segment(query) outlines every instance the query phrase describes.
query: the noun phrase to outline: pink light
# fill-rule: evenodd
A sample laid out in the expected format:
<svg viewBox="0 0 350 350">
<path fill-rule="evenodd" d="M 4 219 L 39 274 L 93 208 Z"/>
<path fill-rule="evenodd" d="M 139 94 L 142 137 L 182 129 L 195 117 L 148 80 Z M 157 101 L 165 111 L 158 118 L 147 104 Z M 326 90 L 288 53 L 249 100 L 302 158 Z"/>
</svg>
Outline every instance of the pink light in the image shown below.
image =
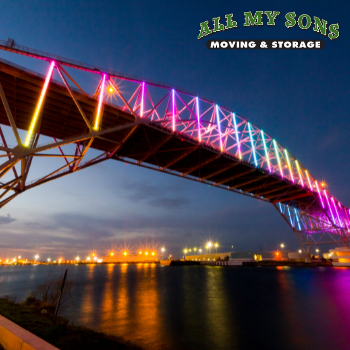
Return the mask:
<svg viewBox="0 0 350 350">
<path fill-rule="evenodd" d="M 144 87 L 145 83 L 143 81 L 142 85 L 142 89 L 141 102 L 141 117 L 143 117 L 144 103 Z"/>
<path fill-rule="evenodd" d="M 25 142 L 25 146 L 27 146 L 28 147 L 38 118 L 41 107 L 43 103 L 44 99 L 53 71 L 55 65 L 55 61 L 52 61 L 50 66 L 49 71 L 46 77 L 44 85 L 41 93 L 40 98 L 35 111 L 30 128 L 27 135 Z"/>
<path fill-rule="evenodd" d="M 102 106 L 103 98 L 104 86 L 105 84 L 106 74 L 103 74 L 102 84 L 101 84 L 99 100 L 98 107 L 95 124 L 95 130 L 98 130 L 99 126 L 99 123 Z"/>
<path fill-rule="evenodd" d="M 199 106 L 199 100 L 197 96 L 196 99 L 196 106 L 197 116 L 198 132 L 198 136 L 199 142 L 201 142 L 201 138 L 200 125 L 200 121 Z"/>
<path fill-rule="evenodd" d="M 341 222 L 340 219 L 338 211 L 334 201 L 334 200 L 333 196 L 331 199 L 335 208 L 337 215 L 340 226 L 343 227 Z"/>
<path fill-rule="evenodd" d="M 330 205 L 329 202 L 326 190 L 324 190 L 325 195 L 328 205 L 329 208 L 332 216 L 333 222 L 335 225 L 335 222 L 332 210 Z"/>
<path fill-rule="evenodd" d="M 319 182 L 315 181 L 316 185 L 319 195 L 322 205 L 323 209 L 324 208 L 324 204 L 322 198 L 321 193 L 319 189 L 318 183 Z M 327 200 L 328 202 L 328 199 Z"/>
<path fill-rule="evenodd" d="M 175 131 L 175 92 L 173 88 L 172 93 L 172 106 L 173 122 L 173 131 Z"/>
<path fill-rule="evenodd" d="M 222 139 L 220 126 L 220 122 L 219 113 L 218 106 L 216 103 L 216 108 L 217 122 L 219 135 L 220 145 L 221 153 L 223 150 Z"/>
</svg>

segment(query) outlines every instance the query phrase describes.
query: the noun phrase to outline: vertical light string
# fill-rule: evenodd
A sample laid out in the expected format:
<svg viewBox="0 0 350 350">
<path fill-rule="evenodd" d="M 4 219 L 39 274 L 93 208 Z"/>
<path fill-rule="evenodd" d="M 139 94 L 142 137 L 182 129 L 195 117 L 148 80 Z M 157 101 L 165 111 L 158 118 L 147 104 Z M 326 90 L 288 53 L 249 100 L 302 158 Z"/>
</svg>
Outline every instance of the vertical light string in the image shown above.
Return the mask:
<svg viewBox="0 0 350 350">
<path fill-rule="evenodd" d="M 299 175 L 299 178 L 301 182 L 302 187 L 304 187 L 304 184 L 303 179 L 301 173 L 301 172 L 298 161 L 297 160 L 295 161 L 296 163 Z"/>
<path fill-rule="evenodd" d="M 222 138 L 221 133 L 220 121 L 219 112 L 218 106 L 216 103 L 215 107 L 216 105 L 216 111 L 217 123 L 219 135 L 220 145 L 221 152 L 223 152 Z"/>
<path fill-rule="evenodd" d="M 200 125 L 200 121 L 199 104 L 199 100 L 197 96 L 196 99 L 196 107 L 197 117 L 198 133 L 198 137 L 200 143 L 201 141 L 201 136 Z"/>
<path fill-rule="evenodd" d="M 324 192 L 328 206 L 330 210 L 334 225 L 335 225 L 335 222 L 332 210 L 329 202 L 326 190 L 324 190 Z"/>
<path fill-rule="evenodd" d="M 256 168 L 258 166 L 256 156 L 254 144 L 254 141 L 252 137 L 251 126 L 249 121 L 248 123 L 248 127 L 251 143 L 251 148 L 252 146 L 253 155 Z"/>
<path fill-rule="evenodd" d="M 281 177 L 284 178 L 283 169 L 282 171 L 281 163 L 280 159 L 277 145 L 275 140 L 273 140 L 273 144 L 274 144 L 275 151 L 279 166 L 280 172 Z"/>
<path fill-rule="evenodd" d="M 144 108 L 144 88 L 145 84 L 143 81 L 142 86 L 141 101 L 141 111 L 140 115 L 142 119 L 143 116 Z"/>
<path fill-rule="evenodd" d="M 289 159 L 287 150 L 285 148 L 284 150 L 286 157 L 290 173 L 293 184 L 294 182 L 294 178 L 291 166 Z"/>
<path fill-rule="evenodd" d="M 296 208 L 294 208 L 295 213 L 298 225 L 299 229 L 299 231 L 301 231 L 300 222 L 299 221 L 298 214 Z"/>
<path fill-rule="evenodd" d="M 29 146 L 31 138 L 40 113 L 41 108 L 45 97 L 50 80 L 52 76 L 55 63 L 56 62 L 52 61 L 47 75 L 45 81 L 39 100 L 39 101 L 36 107 L 32 120 L 24 145 L 27 147 Z"/>
<path fill-rule="evenodd" d="M 268 166 L 268 169 L 271 174 L 271 170 L 269 156 L 267 149 L 265 140 L 264 135 L 264 133 L 262 129 L 261 132 L 264 148 L 267 162 Z"/>
<path fill-rule="evenodd" d="M 288 211 L 291 224 L 292 227 L 294 227 L 292 220 L 291 214 L 289 208 L 288 204 L 287 207 Z"/>
<path fill-rule="evenodd" d="M 237 144 L 239 156 L 239 159 L 242 159 L 241 151 L 240 142 L 238 134 L 238 131 L 236 121 L 236 116 L 234 112 L 233 114 L 233 118 L 234 122 L 235 132 Z"/>
<path fill-rule="evenodd" d="M 332 196 L 331 200 L 333 204 L 336 211 L 337 217 L 338 217 L 338 221 L 341 227 L 343 227 L 341 222 L 340 219 L 338 211 L 336 205 L 334 201 L 334 199 Z"/>
<path fill-rule="evenodd" d="M 315 181 L 316 187 L 318 191 L 319 195 L 322 205 L 323 209 L 324 207 L 324 205 L 321 193 L 319 189 L 318 183 L 319 182 Z"/>
<path fill-rule="evenodd" d="M 99 97 L 98 108 L 95 122 L 95 126 L 94 129 L 97 130 L 99 129 L 99 125 L 101 113 L 102 107 L 103 98 L 105 82 L 106 78 L 106 74 L 103 74 L 102 83 L 101 82 L 100 93 Z"/>
<path fill-rule="evenodd" d="M 176 90 L 172 89 L 172 114 L 173 120 L 172 127 L 174 133 L 175 130 L 175 91 Z"/>
<path fill-rule="evenodd" d="M 306 169 L 305 172 L 307 176 L 308 181 L 310 189 L 311 189 L 312 192 L 313 190 L 313 188 L 309 177 L 308 172 Z"/>
</svg>

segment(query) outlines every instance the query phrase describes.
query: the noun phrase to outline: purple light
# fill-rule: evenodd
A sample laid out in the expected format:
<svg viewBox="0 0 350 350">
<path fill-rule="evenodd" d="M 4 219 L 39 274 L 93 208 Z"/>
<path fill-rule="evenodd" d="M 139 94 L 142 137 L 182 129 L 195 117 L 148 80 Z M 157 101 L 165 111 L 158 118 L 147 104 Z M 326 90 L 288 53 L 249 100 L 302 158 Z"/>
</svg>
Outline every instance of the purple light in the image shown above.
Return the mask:
<svg viewBox="0 0 350 350">
<path fill-rule="evenodd" d="M 335 225 L 335 222 L 332 210 L 329 202 L 326 190 L 324 190 L 324 192 L 327 202 L 329 208 L 331 213 L 334 225 Z M 316 183 L 317 185 L 317 182 Z"/>
<path fill-rule="evenodd" d="M 315 180 L 316 185 L 319 195 L 322 205 L 323 209 L 324 208 L 324 204 L 322 198 L 321 193 L 319 189 L 318 182 Z M 328 199 L 327 200 L 328 202 Z"/>
<path fill-rule="evenodd" d="M 196 106 L 197 116 L 198 132 L 198 136 L 199 142 L 201 142 L 201 138 L 200 125 L 200 121 L 199 106 L 199 100 L 197 96 L 196 99 Z"/>
<path fill-rule="evenodd" d="M 218 106 L 216 103 L 215 107 L 216 105 L 216 110 L 217 122 L 219 135 L 220 143 L 220 147 L 222 153 L 223 151 L 222 138 L 221 134 L 220 123 L 219 113 Z"/>
<path fill-rule="evenodd" d="M 175 91 L 173 88 L 172 93 L 172 106 L 173 122 L 173 131 L 175 131 Z"/>
<path fill-rule="evenodd" d="M 335 208 L 337 215 L 340 226 L 343 227 L 341 222 L 340 219 L 338 211 L 334 201 L 334 200 L 333 196 L 331 199 Z"/>
<path fill-rule="evenodd" d="M 144 105 L 144 87 L 145 83 L 143 81 L 142 85 L 142 89 L 141 102 L 141 117 L 143 117 Z"/>
</svg>

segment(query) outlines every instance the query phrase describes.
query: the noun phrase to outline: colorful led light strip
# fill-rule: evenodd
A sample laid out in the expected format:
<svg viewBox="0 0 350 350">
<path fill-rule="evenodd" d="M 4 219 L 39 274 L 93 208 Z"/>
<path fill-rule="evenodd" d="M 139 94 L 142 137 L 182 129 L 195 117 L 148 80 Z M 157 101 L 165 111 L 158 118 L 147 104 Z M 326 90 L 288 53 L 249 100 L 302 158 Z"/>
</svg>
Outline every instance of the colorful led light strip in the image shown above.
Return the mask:
<svg viewBox="0 0 350 350">
<path fill-rule="evenodd" d="M 239 159 L 242 159 L 240 144 L 238 133 L 238 131 L 236 123 L 236 117 L 235 113 L 233 113 L 233 117 L 235 130 L 237 145 L 239 154 Z"/>
<path fill-rule="evenodd" d="M 322 205 L 323 209 L 324 207 L 324 205 L 320 190 L 319 189 L 318 183 L 319 182 L 315 181 L 317 190 L 318 190 L 319 195 Z"/>
<path fill-rule="evenodd" d="M 250 122 L 248 122 L 248 128 L 251 142 L 251 146 L 253 151 L 254 160 L 256 168 L 258 166 L 256 156 L 254 144 L 254 141 L 252 137 L 251 128 Z"/>
<path fill-rule="evenodd" d="M 282 209 L 280 201 L 278 204 L 279 204 L 280 210 L 282 214 Z"/>
<path fill-rule="evenodd" d="M 40 110 L 43 103 L 46 92 L 52 75 L 55 64 L 55 63 L 56 62 L 52 61 L 47 75 L 45 81 L 40 97 L 39 101 L 36 108 L 29 130 L 25 141 L 25 146 L 28 147 L 38 118 L 39 116 Z"/>
<path fill-rule="evenodd" d="M 309 184 L 309 186 L 311 190 L 312 192 L 313 190 L 313 186 L 312 188 L 311 182 L 309 177 L 308 172 L 306 169 L 305 172 L 306 173 Z"/>
<path fill-rule="evenodd" d="M 324 190 L 324 192 L 328 205 L 329 208 L 331 213 L 334 225 L 335 225 L 335 222 L 332 210 L 329 202 L 326 190 Z M 317 185 L 317 182 L 316 183 Z"/>
<path fill-rule="evenodd" d="M 200 123 L 199 105 L 199 100 L 197 96 L 196 98 L 196 106 L 197 118 L 198 132 L 198 136 L 199 142 L 201 142 L 201 138 Z"/>
<path fill-rule="evenodd" d="M 269 156 L 266 145 L 264 135 L 264 133 L 262 129 L 261 132 L 264 148 L 267 161 L 268 167 L 269 172 L 271 173 L 271 169 L 270 164 Z"/>
<path fill-rule="evenodd" d="M 292 227 L 294 227 L 293 224 L 290 211 L 289 208 L 288 204 L 287 207 L 288 211 L 291 224 Z"/>
<path fill-rule="evenodd" d="M 279 155 L 278 150 L 278 148 L 275 140 L 273 140 L 273 144 L 274 144 L 275 151 L 279 166 L 281 177 L 284 178 L 283 170 L 282 169 Z"/>
<path fill-rule="evenodd" d="M 172 93 L 172 106 L 173 122 L 173 131 L 175 131 L 175 91 L 173 88 Z"/>
<path fill-rule="evenodd" d="M 336 205 L 334 201 L 334 199 L 332 196 L 331 201 L 332 201 L 336 211 L 339 223 L 342 228 L 343 226 L 340 219 L 338 211 Z"/>
<path fill-rule="evenodd" d="M 221 152 L 223 152 L 222 138 L 221 133 L 220 120 L 219 115 L 219 111 L 217 103 L 215 106 L 216 106 L 216 110 L 217 122 L 219 135 L 220 145 Z"/>
<path fill-rule="evenodd" d="M 144 87 L 145 83 L 143 81 L 142 85 L 142 89 L 141 100 L 141 112 L 140 116 L 143 117 L 144 105 Z"/>
<path fill-rule="evenodd" d="M 298 161 L 297 160 L 295 161 L 296 163 L 299 175 L 299 178 L 301 182 L 302 187 L 304 187 L 304 184 L 303 179 L 301 173 L 301 172 Z"/>
<path fill-rule="evenodd" d="M 299 229 L 299 231 L 301 231 L 300 222 L 299 221 L 298 214 L 296 208 L 294 208 L 295 213 L 298 225 Z"/>
<path fill-rule="evenodd" d="M 99 100 L 97 113 L 95 122 L 95 126 L 94 129 L 97 130 L 98 130 L 99 126 L 100 117 L 102 106 L 103 99 L 104 87 L 106 78 L 106 74 L 103 74 L 102 81 L 101 85 L 100 92 Z"/>
<path fill-rule="evenodd" d="M 289 159 L 287 150 L 285 148 L 284 151 L 286 156 L 289 169 L 292 181 L 294 184 L 294 178 L 292 170 Z"/>
</svg>

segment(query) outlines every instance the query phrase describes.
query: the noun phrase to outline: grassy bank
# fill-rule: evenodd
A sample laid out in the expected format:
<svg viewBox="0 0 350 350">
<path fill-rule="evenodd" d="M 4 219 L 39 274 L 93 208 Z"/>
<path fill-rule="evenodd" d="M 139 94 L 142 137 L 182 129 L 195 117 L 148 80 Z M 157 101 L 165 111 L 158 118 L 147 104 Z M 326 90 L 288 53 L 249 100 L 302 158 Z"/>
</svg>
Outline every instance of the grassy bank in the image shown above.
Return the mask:
<svg viewBox="0 0 350 350">
<path fill-rule="evenodd" d="M 42 314 L 41 309 L 32 305 L 27 305 L 24 303 L 16 303 L 6 298 L 0 298 L 0 314 L 53 345 L 62 350 L 90 350 L 102 349 L 106 350 L 113 349 L 141 350 L 141 348 L 123 340 L 121 338 L 93 331 L 89 329 L 68 324 L 68 320 L 58 317 L 55 327 L 51 327 L 53 317 L 52 313 Z M 2 349 L 0 345 L 0 350 Z"/>
</svg>

